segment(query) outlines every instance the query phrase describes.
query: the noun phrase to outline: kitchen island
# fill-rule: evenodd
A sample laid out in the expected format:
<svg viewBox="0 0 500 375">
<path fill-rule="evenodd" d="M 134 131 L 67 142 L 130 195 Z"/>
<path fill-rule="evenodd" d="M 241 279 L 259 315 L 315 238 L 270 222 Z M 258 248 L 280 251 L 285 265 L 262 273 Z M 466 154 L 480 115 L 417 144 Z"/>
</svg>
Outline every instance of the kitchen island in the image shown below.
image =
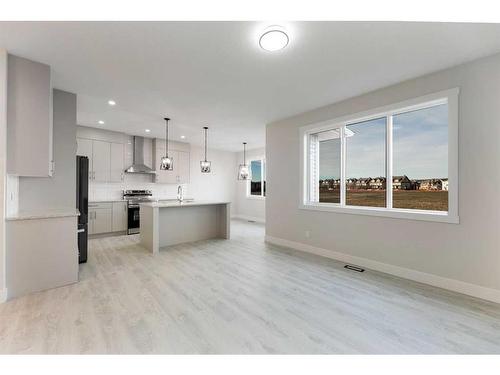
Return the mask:
<svg viewBox="0 0 500 375">
<path fill-rule="evenodd" d="M 173 201 L 155 201 L 153 202 L 145 202 L 140 204 L 140 242 L 142 246 L 153 253 L 158 253 L 160 248 L 172 245 L 214 238 L 219 238 L 230 239 L 230 202 L 212 201 L 187 201 L 183 202 Z"/>
</svg>

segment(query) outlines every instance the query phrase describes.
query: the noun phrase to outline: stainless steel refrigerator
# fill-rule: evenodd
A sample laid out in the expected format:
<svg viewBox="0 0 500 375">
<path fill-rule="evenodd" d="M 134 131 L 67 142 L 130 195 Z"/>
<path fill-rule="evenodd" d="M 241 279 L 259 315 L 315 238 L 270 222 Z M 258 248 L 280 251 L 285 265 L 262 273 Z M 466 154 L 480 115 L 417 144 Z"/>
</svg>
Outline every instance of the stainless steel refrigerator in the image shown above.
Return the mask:
<svg viewBox="0 0 500 375">
<path fill-rule="evenodd" d="M 88 157 L 82 156 L 76 156 L 76 167 L 77 171 L 76 176 L 76 208 L 80 211 L 80 215 L 78 218 L 78 239 L 79 263 L 84 263 L 87 261 L 88 247 L 88 184 L 89 162 Z"/>
</svg>

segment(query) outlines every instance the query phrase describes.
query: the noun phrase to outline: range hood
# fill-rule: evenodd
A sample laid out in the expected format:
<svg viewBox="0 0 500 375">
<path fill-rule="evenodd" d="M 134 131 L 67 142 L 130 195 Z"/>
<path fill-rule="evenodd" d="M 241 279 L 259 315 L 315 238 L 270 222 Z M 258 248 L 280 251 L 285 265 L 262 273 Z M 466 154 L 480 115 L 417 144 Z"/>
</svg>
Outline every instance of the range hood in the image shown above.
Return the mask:
<svg viewBox="0 0 500 375">
<path fill-rule="evenodd" d="M 126 173 L 147 174 L 157 174 L 154 170 L 144 164 L 144 138 L 139 136 L 133 136 L 133 164 L 125 170 Z"/>
</svg>

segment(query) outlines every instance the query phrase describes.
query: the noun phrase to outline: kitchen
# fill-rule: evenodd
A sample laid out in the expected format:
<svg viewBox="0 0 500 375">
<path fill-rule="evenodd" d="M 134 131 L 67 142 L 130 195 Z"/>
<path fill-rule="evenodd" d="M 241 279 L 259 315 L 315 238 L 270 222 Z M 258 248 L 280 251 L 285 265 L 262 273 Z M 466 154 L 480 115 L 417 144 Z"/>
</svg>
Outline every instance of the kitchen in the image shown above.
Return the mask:
<svg viewBox="0 0 500 375">
<path fill-rule="evenodd" d="M 77 199 L 79 203 L 78 207 L 84 214 L 79 217 L 79 244 L 80 264 L 87 261 L 87 247 L 85 237 L 94 238 L 113 235 L 136 234 L 140 233 L 140 203 L 145 201 L 168 202 L 192 202 L 194 199 L 186 194 L 190 184 L 191 166 L 190 160 L 191 144 L 184 142 L 130 135 L 91 127 L 78 126 L 76 131 L 77 149 L 77 163 L 84 163 L 87 158 L 86 164 L 76 168 L 79 180 L 85 179 L 82 175 L 88 174 L 88 186 L 82 180 L 78 183 L 80 194 Z M 167 153 L 166 147 L 167 141 L 169 148 L 168 154 L 174 162 L 170 170 L 162 170 L 160 166 L 162 159 Z M 88 215 L 85 214 L 85 201 L 88 195 Z M 210 169 L 202 173 L 202 177 L 214 172 Z M 203 128 L 204 133 L 208 133 L 208 128 Z M 206 155 L 203 162 L 207 162 Z"/>
</svg>

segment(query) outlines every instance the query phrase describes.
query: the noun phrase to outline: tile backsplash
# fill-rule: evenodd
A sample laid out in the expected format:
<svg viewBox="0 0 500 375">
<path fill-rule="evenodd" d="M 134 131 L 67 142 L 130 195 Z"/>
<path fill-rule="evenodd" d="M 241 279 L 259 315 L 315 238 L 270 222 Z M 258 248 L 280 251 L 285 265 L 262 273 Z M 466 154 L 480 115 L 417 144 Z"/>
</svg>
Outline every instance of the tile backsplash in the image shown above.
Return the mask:
<svg viewBox="0 0 500 375">
<path fill-rule="evenodd" d="M 89 201 L 122 199 L 122 190 L 136 189 L 151 190 L 155 199 L 171 199 L 177 197 L 177 184 L 161 184 L 152 182 L 152 176 L 136 174 L 137 175 L 126 174 L 123 182 L 115 183 L 117 182 L 111 183 L 89 182 Z M 183 184 L 184 197 L 189 197 L 189 184 Z"/>
</svg>

